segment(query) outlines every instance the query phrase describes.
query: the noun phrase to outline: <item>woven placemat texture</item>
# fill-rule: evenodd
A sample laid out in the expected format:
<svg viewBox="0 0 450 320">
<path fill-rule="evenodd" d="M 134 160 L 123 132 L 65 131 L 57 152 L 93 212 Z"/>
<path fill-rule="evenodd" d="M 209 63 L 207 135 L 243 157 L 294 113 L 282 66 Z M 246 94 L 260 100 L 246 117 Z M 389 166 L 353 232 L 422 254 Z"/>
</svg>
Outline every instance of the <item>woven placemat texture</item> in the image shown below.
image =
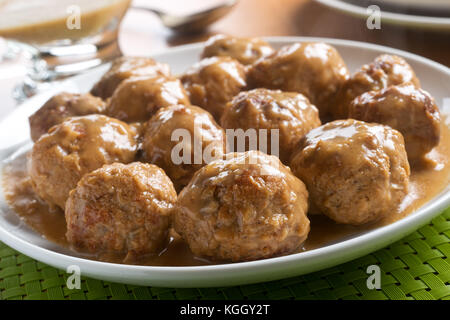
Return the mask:
<svg viewBox="0 0 450 320">
<path fill-rule="evenodd" d="M 81 289 L 69 290 L 66 285 L 68 274 L 32 259 L 0 243 L 0 299 L 406 299 L 410 300 L 441 299 L 450 300 L 450 207 L 427 225 L 399 241 L 386 248 L 347 263 L 321 271 L 293 278 L 259 284 L 221 288 L 180 289 L 132 286 L 91 279 L 82 278 Z M 381 268 L 381 289 L 368 290 L 366 283 L 368 277 L 366 267 L 375 264 Z"/>
</svg>

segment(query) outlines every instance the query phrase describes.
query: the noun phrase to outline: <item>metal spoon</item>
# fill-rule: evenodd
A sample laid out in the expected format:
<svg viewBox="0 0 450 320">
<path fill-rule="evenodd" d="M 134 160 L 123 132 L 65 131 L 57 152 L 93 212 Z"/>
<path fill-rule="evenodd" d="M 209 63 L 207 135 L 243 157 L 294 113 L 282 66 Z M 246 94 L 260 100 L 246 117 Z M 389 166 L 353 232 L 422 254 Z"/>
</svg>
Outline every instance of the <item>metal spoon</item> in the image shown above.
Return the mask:
<svg viewBox="0 0 450 320">
<path fill-rule="evenodd" d="M 156 9 L 137 5 L 131 8 L 142 10 L 149 11 L 157 15 L 165 26 L 179 33 L 192 33 L 204 30 L 204 29 L 224 16 L 232 9 L 237 2 L 237 0 L 227 0 L 222 3 L 206 10 L 187 15 L 182 16 L 170 14 Z"/>
</svg>

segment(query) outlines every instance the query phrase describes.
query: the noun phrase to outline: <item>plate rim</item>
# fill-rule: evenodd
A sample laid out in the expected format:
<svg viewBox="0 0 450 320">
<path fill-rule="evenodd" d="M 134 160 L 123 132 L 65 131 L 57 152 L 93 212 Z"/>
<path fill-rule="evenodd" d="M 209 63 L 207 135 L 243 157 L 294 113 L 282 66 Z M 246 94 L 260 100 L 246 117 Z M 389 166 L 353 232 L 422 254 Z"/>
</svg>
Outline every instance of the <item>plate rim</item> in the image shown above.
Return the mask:
<svg viewBox="0 0 450 320">
<path fill-rule="evenodd" d="M 391 24 L 413 26 L 420 26 L 424 28 L 443 30 L 450 30 L 450 18 L 427 16 L 412 15 L 385 11 L 381 11 L 381 20 Z M 314 0 L 317 2 L 329 8 L 345 13 L 362 18 L 367 18 L 368 14 L 365 8 L 354 4 L 339 0 Z"/>
<path fill-rule="evenodd" d="M 450 9 L 450 4 L 449 2 L 441 3 L 442 2 L 436 3 L 435 1 L 434 5 L 429 5 L 430 0 L 427 0 L 426 3 L 422 0 L 415 0 L 412 5 L 407 2 L 400 2 L 396 0 L 383 0 L 387 3 L 391 5 L 395 5 L 399 7 L 407 7 L 405 8 L 411 7 L 428 9 L 435 10 L 442 9 L 446 9 L 444 10 Z"/>
<path fill-rule="evenodd" d="M 281 269 L 291 270 L 289 276 L 304 274 L 305 272 L 297 272 L 292 271 L 293 266 L 301 264 L 301 260 L 328 257 L 329 259 L 322 258 L 321 267 L 310 267 L 306 272 L 317 271 L 358 257 L 385 246 L 397 240 L 426 223 L 439 214 L 450 205 L 450 190 L 444 190 L 417 210 L 409 215 L 388 225 L 372 230 L 362 235 L 320 248 L 304 252 L 273 258 L 254 261 L 200 266 L 152 266 L 132 265 L 103 262 L 76 257 L 56 252 L 31 243 L 11 233 L 0 223 L 0 240 L 14 249 L 37 260 L 60 269 L 65 269 L 70 265 L 83 265 L 83 274 L 98 279 L 109 279 L 116 282 L 140 284 L 123 276 L 128 272 L 137 272 L 141 275 L 150 273 L 163 274 L 167 277 L 178 276 L 168 281 L 158 281 L 153 278 L 145 279 L 141 283 L 160 286 L 195 287 L 205 287 L 221 285 L 232 285 L 259 282 L 251 280 L 247 281 L 241 279 L 234 282 L 228 279 L 237 271 L 252 273 Z M 395 54 L 423 63 L 444 73 L 450 78 L 450 69 L 443 65 L 418 55 L 401 50 L 384 46 L 357 41 L 327 38 L 307 37 L 264 37 L 272 43 L 281 43 L 307 41 L 321 41 L 334 45 L 363 48 Z M 170 53 L 175 54 L 180 51 L 201 49 L 203 42 L 191 44 L 175 47 L 148 54 L 153 57 Z M 226 282 L 208 280 L 208 275 L 216 272 L 227 273 L 223 279 L 227 279 Z M 344 254 L 349 249 L 355 251 L 354 246 L 359 246 L 358 253 Z M 279 275 L 272 276 L 271 280 L 288 277 L 273 271 Z M 99 269 L 104 269 L 105 274 L 99 273 Z M 328 263 L 332 259 L 340 261 Z M 3 192 L 0 192 L 0 197 L 4 197 Z M 8 157 L 2 157 L 2 161 Z M 0 171 L 0 179 L 3 175 Z M 239 274 L 235 278 L 240 279 Z M 113 275 L 118 274 L 121 278 Z M 185 277 L 180 277 L 181 273 Z"/>
</svg>

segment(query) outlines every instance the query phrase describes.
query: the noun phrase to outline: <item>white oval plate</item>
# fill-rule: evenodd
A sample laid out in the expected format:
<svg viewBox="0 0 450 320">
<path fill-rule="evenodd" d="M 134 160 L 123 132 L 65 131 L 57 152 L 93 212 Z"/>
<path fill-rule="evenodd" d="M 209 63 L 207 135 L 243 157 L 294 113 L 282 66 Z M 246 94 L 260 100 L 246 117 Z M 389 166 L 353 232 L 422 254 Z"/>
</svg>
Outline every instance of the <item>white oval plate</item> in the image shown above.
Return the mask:
<svg viewBox="0 0 450 320">
<path fill-rule="evenodd" d="M 448 185 L 444 191 L 418 210 L 405 218 L 390 225 L 366 232 L 352 238 L 317 249 L 301 253 L 259 261 L 207 266 L 185 267 L 157 267 L 116 264 L 87 260 L 72 256 L 70 251 L 46 240 L 38 234 L 22 224 L 16 214 L 9 208 L 0 191 L 0 240 L 24 254 L 57 268 L 64 269 L 71 265 L 79 265 L 82 275 L 99 279 L 130 284 L 166 287 L 199 287 L 236 285 L 274 280 L 303 274 L 333 266 L 354 259 L 381 248 L 399 239 L 428 222 L 450 204 L 450 189 Z M 439 105 L 443 105 L 443 100 L 450 91 L 450 70 L 444 66 L 416 55 L 386 47 L 352 41 L 318 38 L 273 37 L 268 39 L 275 47 L 299 41 L 324 41 L 336 47 L 347 63 L 351 71 L 372 60 L 381 53 L 389 53 L 403 56 L 414 68 L 424 88 L 434 96 Z M 16 110 L 0 123 L 0 161 L 5 161 L 15 153 L 30 147 L 27 117 L 37 109 L 50 96 L 56 92 L 52 91 L 32 98 Z M 160 61 L 169 63 L 175 73 L 179 73 L 198 60 L 203 44 L 194 44 L 174 48 L 151 56 Z M 105 65 L 98 70 L 73 78 L 70 87 L 75 88 L 82 92 L 88 91 L 106 69 Z M 68 89 L 61 87 L 56 90 Z"/>
<path fill-rule="evenodd" d="M 450 31 L 450 18 L 446 17 L 441 17 L 425 16 L 406 14 L 385 11 L 381 11 L 381 21 L 389 24 L 434 30 L 435 31 L 443 31 L 447 32 Z M 359 5 L 347 2 L 343 0 L 315 0 L 318 2 L 330 8 L 358 17 L 366 19 L 368 18 L 369 14 L 366 7 L 359 6 Z"/>
</svg>

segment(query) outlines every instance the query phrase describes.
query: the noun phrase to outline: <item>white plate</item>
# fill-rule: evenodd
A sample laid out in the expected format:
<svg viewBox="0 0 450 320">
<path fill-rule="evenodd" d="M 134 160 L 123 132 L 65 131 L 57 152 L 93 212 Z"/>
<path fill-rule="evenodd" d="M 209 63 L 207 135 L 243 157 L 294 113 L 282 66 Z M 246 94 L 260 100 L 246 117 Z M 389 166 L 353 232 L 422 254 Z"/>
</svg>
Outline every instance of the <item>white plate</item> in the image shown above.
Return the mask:
<svg viewBox="0 0 450 320">
<path fill-rule="evenodd" d="M 410 27 L 428 29 L 447 32 L 450 31 L 450 17 L 440 17 L 416 15 L 390 12 L 382 10 L 381 13 L 381 29 L 383 21 L 389 24 L 400 25 Z M 364 7 L 341 0 L 315 0 L 318 2 L 326 6 L 342 12 L 366 19 L 370 16 L 367 11 L 367 7 Z M 425 2 L 428 0 L 420 0 Z"/>
<path fill-rule="evenodd" d="M 443 10 L 447 11 L 450 10 L 450 0 L 425 0 L 427 1 L 421 0 L 377 0 L 378 2 L 383 3 L 405 9 L 412 8 L 419 10 Z"/>
<path fill-rule="evenodd" d="M 100 262 L 82 259 L 72 256 L 69 251 L 44 239 L 21 223 L 16 214 L 9 209 L 0 191 L 0 240 L 17 250 L 33 258 L 55 267 L 65 270 L 70 265 L 78 265 L 83 275 L 99 279 L 138 285 L 148 285 L 166 287 L 198 287 L 234 285 L 274 280 L 303 274 L 333 266 L 356 258 L 383 247 L 401 238 L 429 221 L 450 204 L 450 186 L 420 209 L 401 220 L 387 226 L 363 233 L 356 237 L 314 250 L 282 257 L 251 262 L 195 267 L 157 267 L 125 265 Z M 444 66 L 413 54 L 385 47 L 365 43 L 341 40 L 318 38 L 284 38 L 267 38 L 276 47 L 289 43 L 301 41 L 323 41 L 335 46 L 339 51 L 352 71 L 383 53 L 396 54 L 405 57 L 415 70 L 424 88 L 429 91 L 440 105 L 450 90 L 450 70 Z M 24 148 L 30 145 L 27 116 L 36 110 L 54 91 L 31 99 L 0 123 L 0 159 L 5 159 L 14 153 L 21 152 L 20 147 L 26 141 Z M 203 44 L 194 44 L 170 49 L 162 53 L 151 55 L 156 59 L 170 64 L 176 74 L 181 72 L 198 60 Z M 94 82 L 99 78 L 106 67 L 72 79 L 81 92 L 88 91 Z"/>
</svg>

